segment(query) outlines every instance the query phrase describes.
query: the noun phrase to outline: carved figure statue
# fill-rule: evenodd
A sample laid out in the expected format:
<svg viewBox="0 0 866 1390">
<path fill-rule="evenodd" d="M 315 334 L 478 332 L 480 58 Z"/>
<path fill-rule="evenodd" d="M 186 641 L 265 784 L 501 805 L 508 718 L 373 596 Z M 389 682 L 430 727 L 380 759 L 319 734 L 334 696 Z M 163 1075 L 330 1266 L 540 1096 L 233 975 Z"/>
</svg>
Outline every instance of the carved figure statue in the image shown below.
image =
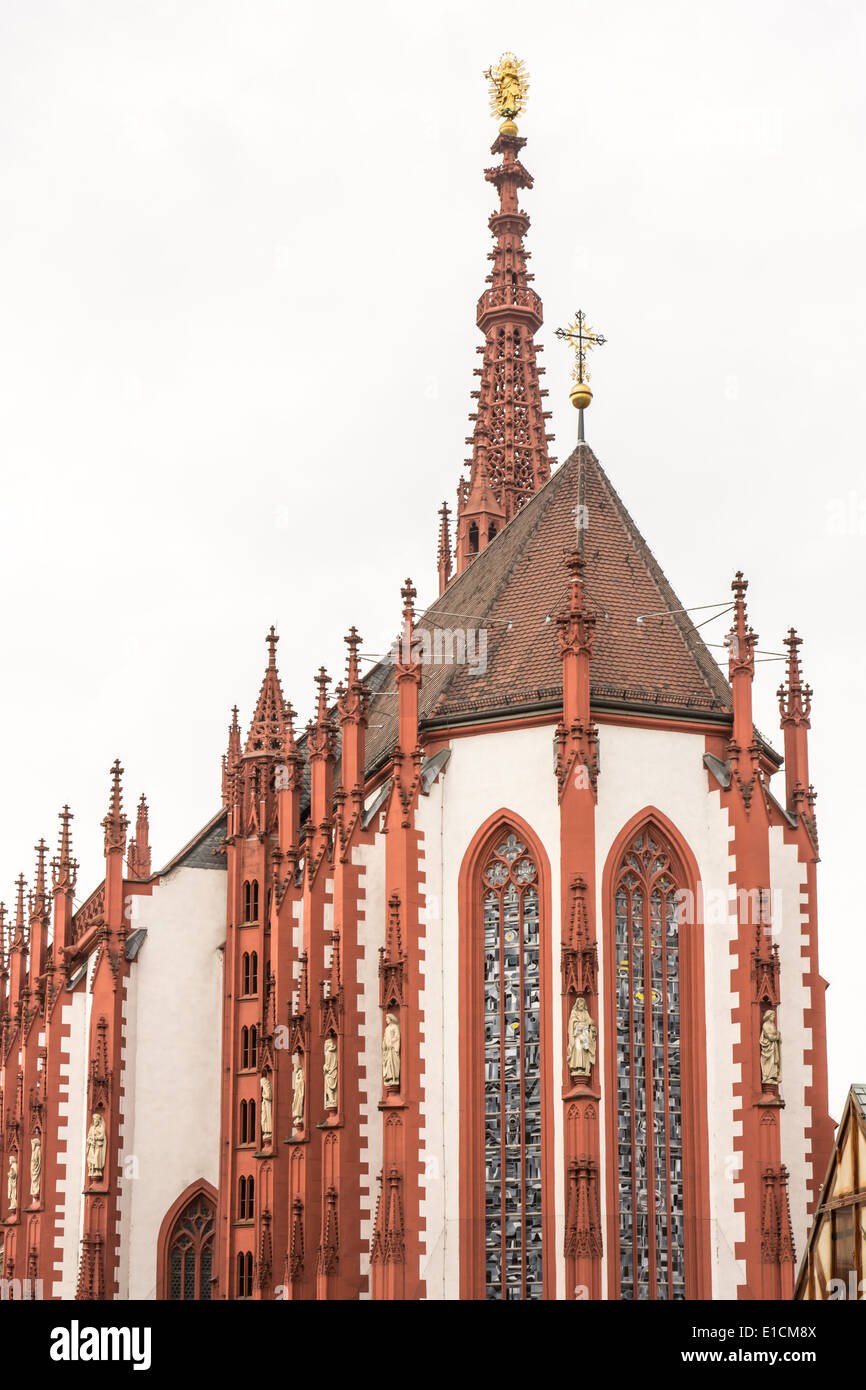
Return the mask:
<svg viewBox="0 0 866 1390">
<path fill-rule="evenodd" d="M 776 1026 L 776 1015 L 774 1009 L 769 1009 L 763 1016 L 760 1038 L 760 1059 L 762 1084 L 778 1084 L 781 1077 L 781 1035 Z"/>
<path fill-rule="evenodd" d="M 567 1062 L 571 1076 L 589 1078 L 596 1060 L 598 1030 L 588 1011 L 585 998 L 581 995 L 576 1000 L 569 1015 L 568 1024 Z"/>
<path fill-rule="evenodd" d="M 386 1027 L 384 1031 L 382 1047 L 383 1063 L 383 1079 L 385 1087 L 399 1087 L 401 1066 L 400 1057 L 401 1038 L 399 1025 L 395 1015 L 388 1013 L 386 1017 Z"/>
<path fill-rule="evenodd" d="M 272 1135 L 272 1101 L 273 1093 L 271 1080 L 269 1075 L 265 1073 L 260 1077 L 261 1095 L 261 1131 L 263 1148 L 270 1143 Z"/>
<path fill-rule="evenodd" d="M 32 1198 L 38 1198 L 41 1186 L 42 1154 L 41 1138 L 35 1135 L 31 1141 L 30 1182 L 30 1190 Z"/>
<path fill-rule="evenodd" d="M 102 1115 L 94 1112 L 86 1141 L 86 1155 L 88 1174 L 89 1179 L 98 1179 L 102 1177 L 105 1168 L 107 1147 L 107 1137 L 105 1121 Z"/>
<path fill-rule="evenodd" d="M 305 1097 L 305 1078 L 304 1069 L 300 1054 L 295 1054 L 295 1061 L 293 1075 L 293 1093 L 292 1116 L 294 1124 L 299 1127 L 303 1125 Z"/>
<path fill-rule="evenodd" d="M 324 1043 L 324 1061 L 323 1065 L 324 1081 L 324 1105 L 326 1109 L 337 1109 L 338 1064 L 337 1042 L 333 1036 L 329 1034 Z"/>
</svg>

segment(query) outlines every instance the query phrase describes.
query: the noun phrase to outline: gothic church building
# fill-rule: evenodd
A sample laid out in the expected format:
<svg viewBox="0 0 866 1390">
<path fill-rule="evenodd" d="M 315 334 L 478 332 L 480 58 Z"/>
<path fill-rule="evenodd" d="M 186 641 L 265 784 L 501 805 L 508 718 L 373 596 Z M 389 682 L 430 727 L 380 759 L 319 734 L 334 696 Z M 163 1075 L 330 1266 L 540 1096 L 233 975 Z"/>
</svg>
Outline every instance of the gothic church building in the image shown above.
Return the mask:
<svg viewBox="0 0 866 1390">
<path fill-rule="evenodd" d="M 21 876 L 3 929 L 0 968 L 0 1257 L 3 1280 L 54 1299 L 789 1299 L 834 1135 L 827 1105 L 824 989 L 818 963 L 815 794 L 808 776 L 809 697 L 793 629 L 780 701 L 782 756 L 753 727 L 754 644 L 742 574 L 734 574 L 726 680 L 588 444 L 553 468 L 536 339 L 543 309 L 527 269 L 521 191 L 532 187 L 515 121 L 506 119 L 492 148 L 491 270 L 477 309 L 480 345 L 469 472 L 440 516 L 437 602 L 419 614 L 411 581 L 402 584 L 392 656 L 363 672 L 356 628 L 346 635 L 346 669 L 337 685 L 320 669 L 314 719 L 300 731 L 280 681 L 273 628 L 258 703 L 243 728 L 235 709 L 222 766 L 222 803 L 208 824 L 158 872 L 151 864 L 146 800 L 127 823 L 119 762 L 109 774 L 103 882 L 78 904 L 70 809 L 62 809 L 56 853 L 40 840 L 31 884 Z"/>
</svg>

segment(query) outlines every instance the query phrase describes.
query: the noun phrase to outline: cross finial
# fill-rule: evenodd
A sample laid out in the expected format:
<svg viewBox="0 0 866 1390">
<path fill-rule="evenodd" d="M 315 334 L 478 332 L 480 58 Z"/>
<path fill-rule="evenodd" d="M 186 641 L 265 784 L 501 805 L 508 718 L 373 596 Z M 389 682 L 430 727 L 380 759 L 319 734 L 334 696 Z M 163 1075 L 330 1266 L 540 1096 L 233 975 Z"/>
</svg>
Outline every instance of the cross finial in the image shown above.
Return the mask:
<svg viewBox="0 0 866 1390">
<path fill-rule="evenodd" d="M 266 640 L 269 647 L 269 667 L 275 667 L 276 663 L 275 657 L 276 645 L 279 640 L 279 637 L 276 632 L 274 625 L 272 624 L 269 630 Z"/>
<path fill-rule="evenodd" d="M 584 311 L 578 309 L 572 322 L 567 328 L 556 329 L 556 336 L 570 343 L 574 349 L 575 357 L 572 370 L 573 384 L 569 394 L 572 405 L 580 411 L 579 422 L 578 442 L 583 442 L 583 412 L 591 402 L 593 393 L 589 385 L 589 372 L 586 362 L 587 352 L 598 346 L 604 345 L 607 340 L 603 335 L 595 332 L 587 322 Z"/>
<path fill-rule="evenodd" d="M 571 343 L 575 353 L 575 361 L 573 365 L 573 376 L 576 384 L 585 384 L 589 379 L 589 373 L 586 363 L 586 353 L 597 346 L 604 345 L 607 341 L 605 337 L 595 332 L 587 322 L 584 311 L 577 309 L 573 322 L 565 329 L 556 329 L 556 336 Z"/>
</svg>

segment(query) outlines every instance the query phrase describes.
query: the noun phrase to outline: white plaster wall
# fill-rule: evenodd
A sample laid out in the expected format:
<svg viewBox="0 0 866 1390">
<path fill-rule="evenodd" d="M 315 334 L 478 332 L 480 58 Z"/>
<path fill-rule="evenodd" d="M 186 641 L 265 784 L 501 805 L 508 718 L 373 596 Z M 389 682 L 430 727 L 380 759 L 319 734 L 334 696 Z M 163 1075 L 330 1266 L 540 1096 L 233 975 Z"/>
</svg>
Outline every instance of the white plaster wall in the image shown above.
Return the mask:
<svg viewBox="0 0 866 1390">
<path fill-rule="evenodd" d="M 456 1035 L 453 1029 L 448 1030 L 446 1038 L 443 979 L 444 962 L 442 923 L 443 859 L 443 800 L 447 766 L 427 795 L 421 797 L 415 826 L 422 832 L 425 857 L 423 866 L 425 903 L 421 918 L 425 928 L 424 947 L 424 971 L 419 1005 L 424 1015 L 422 1046 L 424 1073 L 424 1098 L 421 1108 L 423 1146 L 421 1157 L 423 1161 L 421 1215 L 424 1220 L 426 1252 L 421 1261 L 421 1276 L 426 1282 L 426 1295 L 429 1300 L 444 1300 L 448 1284 L 446 1269 L 446 1214 L 445 1187 L 448 1176 L 444 1138 L 444 1054 L 446 1045 L 456 1049 Z"/>
<path fill-rule="evenodd" d="M 54 1209 L 54 1227 L 62 1241 L 62 1260 L 54 1265 L 53 1296 L 63 1299 L 74 1299 L 76 1294 L 84 1177 L 83 1158 L 84 1153 L 87 1051 L 87 1024 L 89 1012 L 89 995 L 81 984 L 74 994 L 65 994 L 61 1005 L 63 1026 L 69 1030 L 69 1038 L 63 1044 L 63 1050 L 69 1057 L 60 1066 L 59 1137 L 66 1140 L 65 1173 L 57 1182 Z"/>
<path fill-rule="evenodd" d="M 379 1006 L 378 950 L 385 940 L 385 904 L 384 837 L 378 834 L 373 845 L 356 846 L 353 851 L 353 862 L 365 869 L 361 881 L 362 900 L 360 906 L 358 930 L 359 954 L 358 971 L 359 1005 L 363 1021 L 362 1062 L 365 1068 L 364 1098 L 360 1103 L 360 1157 L 367 1165 L 367 1194 L 362 1177 L 360 1234 L 362 1242 L 366 1241 L 368 1253 L 361 1256 L 361 1273 L 368 1275 L 368 1291 L 360 1297 L 369 1300 L 370 1246 L 372 1241 L 377 1191 L 377 1178 L 382 1166 L 381 1118 L 377 1108 L 381 1092 L 381 1016 Z"/>
<path fill-rule="evenodd" d="M 154 1299 L 156 1291 L 157 1236 L 164 1216 L 177 1197 L 200 1177 L 218 1185 L 221 1030 L 222 960 L 220 949 L 225 937 L 225 874 L 217 870 L 180 867 L 162 879 L 150 898 L 139 899 L 133 927 L 146 926 L 148 934 L 129 973 L 137 978 L 127 991 L 126 1052 L 128 1063 L 134 1056 L 134 1095 L 126 1081 L 128 1109 L 123 1128 L 122 1208 L 126 1218 L 122 1235 L 125 1287 L 120 1297 Z"/>
<path fill-rule="evenodd" d="M 136 1021 L 139 973 L 136 965 L 132 964 L 126 983 L 126 999 L 121 1021 L 121 1068 L 123 1093 L 119 1099 L 120 1120 L 118 1151 L 122 1177 L 118 1197 L 118 1223 L 119 1239 L 117 1277 L 120 1298 L 128 1298 L 131 1212 L 134 1185 L 126 1176 L 130 1167 L 134 1173 L 135 1160 L 132 1141 L 134 1099 L 137 1088 L 137 1051 L 134 1032 L 130 1035 L 130 1020 Z M 132 897 L 127 904 L 130 930 L 135 930 L 144 925 L 141 909 L 144 898 Z"/>
<path fill-rule="evenodd" d="M 605 979 L 610 964 L 604 959 L 602 873 L 610 848 L 625 824 L 648 804 L 657 807 L 676 827 L 694 853 L 705 890 L 713 890 L 717 901 L 729 898 L 730 830 L 716 792 L 708 792 L 707 774 L 702 761 L 705 745 L 704 735 L 603 724 L 601 728 L 597 818 L 597 911 L 600 979 Z M 705 925 L 705 959 L 708 1115 L 710 1174 L 710 1217 L 712 1225 L 713 1298 L 734 1299 L 742 1273 L 734 1258 L 735 1242 L 744 1239 L 744 1216 L 734 1211 L 734 1198 L 742 1195 L 742 1184 L 734 1181 L 737 1171 L 733 1142 L 742 1125 L 733 1121 L 733 1089 L 741 1070 L 731 1057 L 740 1032 L 730 1021 L 734 1000 L 730 987 L 731 966 L 730 945 L 736 935 L 736 912 L 727 912 L 727 920 Z M 605 1101 L 602 1096 L 602 1211 L 607 1211 Z M 602 1039 L 615 1038 L 615 1022 L 605 1017 L 603 992 L 600 1001 Z"/>
<path fill-rule="evenodd" d="M 799 1261 L 804 1249 L 809 1224 L 807 1182 L 812 1177 L 812 1163 L 806 1159 L 807 1140 L 805 1131 L 810 1122 L 805 1093 L 812 1080 L 812 1066 L 804 1062 L 803 1054 L 812 1044 L 812 1030 L 804 1025 L 804 1012 L 810 1005 L 810 991 L 802 981 L 807 964 L 801 954 L 801 948 L 808 943 L 803 914 L 806 884 L 806 866 L 798 861 L 796 846 L 784 843 L 783 827 L 772 827 L 770 833 L 771 886 L 774 891 L 774 938 L 779 947 L 780 973 L 780 1004 L 778 1024 L 782 1037 L 782 1076 L 780 1092 L 786 1106 L 781 1113 L 781 1157 L 789 1172 L 789 1199 L 796 1254 Z M 777 920 L 779 905 L 782 913 L 781 924 Z"/>
</svg>

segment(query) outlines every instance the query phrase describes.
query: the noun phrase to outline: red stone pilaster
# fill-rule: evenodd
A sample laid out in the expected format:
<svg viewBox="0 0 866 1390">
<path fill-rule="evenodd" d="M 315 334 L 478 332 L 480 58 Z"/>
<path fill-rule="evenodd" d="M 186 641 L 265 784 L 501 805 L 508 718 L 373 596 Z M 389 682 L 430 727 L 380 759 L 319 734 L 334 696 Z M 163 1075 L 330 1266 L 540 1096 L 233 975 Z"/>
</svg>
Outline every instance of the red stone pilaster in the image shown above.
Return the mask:
<svg viewBox="0 0 866 1390">
<path fill-rule="evenodd" d="M 243 753 L 235 709 L 229 733 L 229 750 L 223 764 L 223 795 L 227 810 L 227 926 L 224 962 L 223 1049 L 219 1195 L 217 1215 L 217 1297 L 274 1298 L 284 1271 L 281 1256 L 288 1242 L 288 1181 L 282 1146 L 291 1128 L 291 1060 L 278 1019 L 282 1000 L 290 994 L 293 959 L 291 907 L 298 856 L 300 769 L 289 710 L 284 701 L 276 664 L 277 635 L 272 627 L 268 636 L 268 663 Z M 263 1104 L 270 1104 L 270 1130 L 263 1128 Z M 241 1178 L 244 1182 L 244 1202 L 241 1208 Z"/>
<path fill-rule="evenodd" d="M 734 863 L 731 880 L 737 903 L 737 935 L 732 947 L 732 991 L 736 1000 L 731 1019 L 740 1032 L 733 1056 L 742 1077 L 735 1087 L 734 1120 L 742 1125 L 742 1135 L 733 1141 L 743 1160 L 739 1176 L 744 1193 L 734 1206 L 744 1214 L 745 1238 L 734 1250 L 745 1266 L 745 1279 L 738 1292 L 741 1299 L 777 1299 L 792 1296 L 792 1257 L 777 1232 L 785 1225 L 790 1234 L 786 1183 L 781 1162 L 780 1110 L 784 1105 L 779 1086 L 761 1084 L 760 1033 L 768 1009 L 778 1010 L 781 1004 L 778 958 L 769 911 L 771 896 L 769 837 L 770 808 L 752 716 L 752 687 L 757 636 L 747 624 L 745 597 L 747 583 L 739 572 L 731 586 L 735 596 L 733 625 L 729 638 L 729 669 L 734 705 L 733 735 L 730 742 L 731 786 L 721 795 L 735 832 L 732 844 Z"/>
<path fill-rule="evenodd" d="M 328 1157 L 327 1186 L 336 1188 L 339 1174 L 332 1147 L 325 1144 L 325 1130 L 332 1128 L 333 1113 L 325 1108 L 324 1068 L 325 1042 L 320 1006 L 327 971 L 326 958 L 334 936 L 328 929 L 328 908 L 333 902 L 331 877 L 334 857 L 333 777 L 336 752 L 336 732 L 327 701 L 328 677 L 322 667 L 317 677 L 318 695 L 316 718 L 307 725 L 307 753 L 310 769 L 311 802 L 303 855 L 303 879 L 301 892 L 303 973 L 302 986 L 291 1024 L 293 1047 L 304 1053 L 306 1108 L 304 1131 L 295 1135 L 291 1154 L 287 1212 L 291 1228 L 289 1260 L 294 1260 L 294 1271 L 286 1283 L 289 1298 L 311 1299 L 326 1295 L 332 1286 L 333 1262 L 328 1256 L 329 1271 L 321 1284 L 319 1278 L 323 1232 L 324 1197 L 323 1162 Z M 329 1208 L 333 1210 L 333 1198 L 329 1196 Z"/>
<path fill-rule="evenodd" d="M 558 616 L 559 646 L 563 669 L 563 716 L 557 730 L 557 778 L 560 814 L 562 1028 L 564 1133 L 566 1299 L 601 1298 L 600 1144 L 599 1123 L 601 1060 L 596 1034 L 597 1054 L 590 1076 L 572 1075 L 567 1061 L 569 1017 L 578 998 L 584 999 L 590 1016 L 598 1029 L 597 940 L 595 913 L 595 822 L 597 774 L 597 732 L 590 713 L 590 666 L 596 616 L 587 611 L 583 585 L 583 560 L 576 548 L 566 559 L 570 577 L 568 607 Z"/>
<path fill-rule="evenodd" d="M 421 1210 L 423 1159 L 421 1148 L 421 1107 L 424 1097 L 420 997 L 423 960 L 421 837 L 414 824 L 420 787 L 421 751 L 418 740 L 418 716 L 421 669 L 414 642 L 414 587 L 408 578 L 403 588 L 403 629 L 396 662 L 398 697 L 398 738 L 392 760 L 392 784 L 385 815 L 385 876 L 388 918 L 379 969 L 382 1037 L 390 1026 L 399 1029 L 400 1051 L 399 1079 L 386 1082 L 383 1070 L 370 1084 L 381 1087 L 382 1163 L 371 1253 L 371 1294 L 376 1299 L 414 1300 L 424 1297 L 425 1285 L 419 1269 L 425 1244 Z"/>
<path fill-rule="evenodd" d="M 80 1300 L 113 1299 L 117 1294 L 117 1264 L 119 1249 L 118 1206 L 120 1175 L 120 1130 L 122 1087 L 121 1056 L 123 1006 L 128 968 L 125 953 L 128 925 L 124 901 L 123 859 L 126 847 L 127 819 L 122 810 L 121 765 L 114 762 L 109 810 L 103 821 L 105 860 L 104 904 L 90 986 L 92 998 L 88 1056 L 86 1121 L 88 1133 L 96 1117 L 101 1117 L 105 1132 L 105 1159 L 101 1172 L 96 1165 L 91 1175 L 85 1158 L 85 1179 L 77 1295 Z"/>
<path fill-rule="evenodd" d="M 805 1098 L 810 1118 L 806 1134 L 811 1173 L 807 1184 L 811 1210 L 816 1205 L 833 1146 L 834 1125 L 828 1110 L 826 1015 L 826 983 L 819 971 L 817 893 L 818 836 L 815 809 L 816 794 L 809 780 L 808 759 L 808 734 L 811 724 L 812 689 L 802 682 L 799 652 L 801 641 L 792 627 L 785 640 L 789 655 L 785 682 L 779 687 L 780 721 L 784 737 L 787 810 L 796 818 L 796 827 L 785 826 L 785 842 L 796 844 L 799 861 L 803 864 L 806 882 L 801 912 L 801 926 L 806 939 L 801 948 L 804 972 L 803 981 L 809 991 L 810 1001 L 803 1018 L 804 1028 L 811 1030 L 811 1046 L 804 1051 L 803 1062 L 812 1072 Z"/>
</svg>

